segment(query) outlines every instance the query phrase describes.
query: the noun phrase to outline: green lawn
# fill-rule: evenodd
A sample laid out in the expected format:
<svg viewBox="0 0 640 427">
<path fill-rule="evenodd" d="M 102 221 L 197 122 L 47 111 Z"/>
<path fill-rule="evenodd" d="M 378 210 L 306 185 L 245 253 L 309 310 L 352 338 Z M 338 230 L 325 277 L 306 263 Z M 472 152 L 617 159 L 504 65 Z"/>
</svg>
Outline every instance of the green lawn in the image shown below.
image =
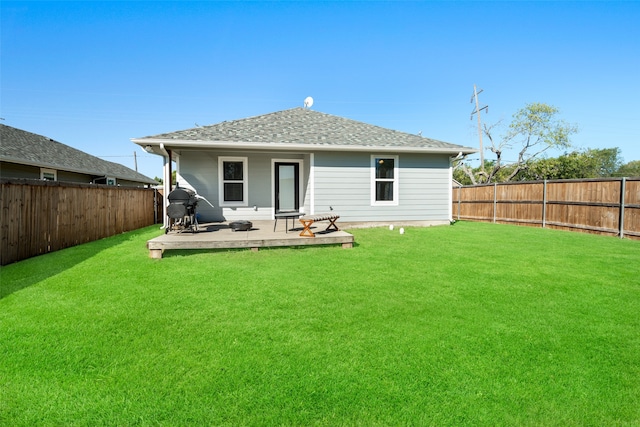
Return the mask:
<svg viewBox="0 0 640 427">
<path fill-rule="evenodd" d="M 404 236 L 385 228 L 354 230 L 355 248 L 312 247 L 250 251 L 168 251 L 162 260 L 150 260 L 144 242 L 161 233 L 156 226 L 20 262 L 0 268 L 0 425 L 183 426 L 221 425 L 378 426 L 414 425 L 525 426 L 640 426 L 640 242 L 585 234 L 500 225 L 461 222 L 450 227 L 408 228 Z"/>
</svg>

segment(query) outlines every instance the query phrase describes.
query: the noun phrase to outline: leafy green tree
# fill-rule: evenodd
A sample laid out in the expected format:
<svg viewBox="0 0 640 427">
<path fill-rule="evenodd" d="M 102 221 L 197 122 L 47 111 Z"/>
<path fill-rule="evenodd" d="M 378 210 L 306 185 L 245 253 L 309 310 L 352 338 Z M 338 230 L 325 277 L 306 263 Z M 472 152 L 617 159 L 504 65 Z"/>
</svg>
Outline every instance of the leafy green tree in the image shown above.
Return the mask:
<svg viewBox="0 0 640 427">
<path fill-rule="evenodd" d="M 514 170 L 519 166 L 516 164 L 504 165 L 492 175 L 493 182 L 505 182 L 509 180 L 522 181 L 591 178 L 633 176 L 640 176 L 640 161 L 633 161 L 623 165 L 619 147 L 602 149 L 589 149 L 567 153 L 555 158 L 541 158 L 528 161 L 514 179 Z M 454 172 L 454 178 L 464 185 L 474 184 L 468 174 L 460 168 L 456 168 Z M 494 172 L 496 161 L 486 160 L 484 169 Z M 471 170 L 472 175 L 482 175 L 482 169 L 478 167 Z"/>
<path fill-rule="evenodd" d="M 176 172 L 174 169 L 172 172 L 172 185 L 174 185 L 176 184 L 177 176 Z M 163 179 L 156 176 L 154 179 L 156 181 L 160 184 L 163 184 Z"/>
<path fill-rule="evenodd" d="M 620 167 L 621 161 L 619 148 L 610 148 L 608 149 L 588 149 L 584 151 L 576 151 L 562 155 L 556 158 L 543 158 L 528 163 L 518 176 L 517 180 L 521 181 L 536 180 L 594 178 L 614 176 Z"/>
<path fill-rule="evenodd" d="M 640 177 L 640 160 L 635 160 L 622 165 L 616 172 L 614 176 L 623 177 Z"/>
<path fill-rule="evenodd" d="M 586 154 L 591 158 L 594 169 L 593 174 L 596 177 L 611 177 L 615 175 L 622 165 L 621 153 L 619 148 L 615 147 L 616 148 L 600 149 L 589 149 Z"/>
<path fill-rule="evenodd" d="M 503 136 L 499 139 L 494 138 L 493 134 L 500 126 L 501 122 L 488 126 L 484 125 L 483 134 L 489 139 L 490 145 L 488 149 L 496 156 L 491 168 L 479 168 L 473 169 L 463 162 L 457 165 L 473 184 L 480 183 L 490 183 L 498 180 L 505 181 L 512 181 L 533 162 L 549 149 L 570 147 L 570 136 L 578 131 L 577 126 L 568 123 L 558 118 L 559 110 L 555 107 L 542 103 L 530 103 L 515 113 Z M 503 151 L 513 149 L 518 149 L 518 160 L 510 164 L 504 164 L 502 159 Z M 508 170 L 508 174 L 504 175 Z"/>
<path fill-rule="evenodd" d="M 454 179 L 464 185 L 473 185 L 485 182 L 472 181 L 472 177 L 478 176 L 482 176 L 483 170 L 480 166 L 471 169 L 459 161 L 454 163 L 453 176 Z M 497 170 L 492 179 L 493 182 L 505 182 L 507 176 L 513 171 L 513 165 L 504 165 Z M 485 160 L 484 171 L 489 170 L 495 170 L 496 161 L 492 160 Z"/>
</svg>

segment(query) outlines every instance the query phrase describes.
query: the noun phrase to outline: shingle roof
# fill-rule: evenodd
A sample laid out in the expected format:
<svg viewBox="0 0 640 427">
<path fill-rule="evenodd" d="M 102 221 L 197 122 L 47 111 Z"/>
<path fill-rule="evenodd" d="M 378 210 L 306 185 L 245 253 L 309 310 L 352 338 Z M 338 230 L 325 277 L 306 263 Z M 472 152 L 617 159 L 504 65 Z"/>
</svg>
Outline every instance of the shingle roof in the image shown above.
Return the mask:
<svg viewBox="0 0 640 427">
<path fill-rule="evenodd" d="M 9 126 L 0 123 L 0 160 L 15 163 L 24 164 L 92 175 L 113 177 L 138 182 L 152 184 L 157 182 L 139 173 L 120 164 L 106 161 L 46 137 Z"/>
<path fill-rule="evenodd" d="M 143 144 L 145 139 L 154 140 L 168 140 L 214 142 L 218 141 L 243 143 L 284 144 L 317 146 L 364 147 L 395 147 L 429 149 L 442 149 L 475 151 L 474 149 L 381 127 L 304 108 L 300 107 L 253 117 L 168 133 L 136 139 L 133 141 Z"/>
</svg>

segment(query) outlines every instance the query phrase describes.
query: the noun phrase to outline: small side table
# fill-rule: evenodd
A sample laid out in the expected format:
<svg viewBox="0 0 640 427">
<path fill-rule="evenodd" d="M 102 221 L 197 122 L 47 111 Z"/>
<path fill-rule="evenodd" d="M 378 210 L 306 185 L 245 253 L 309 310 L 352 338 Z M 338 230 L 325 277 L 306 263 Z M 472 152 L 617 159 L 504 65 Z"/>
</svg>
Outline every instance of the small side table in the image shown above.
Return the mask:
<svg viewBox="0 0 640 427">
<path fill-rule="evenodd" d="M 280 212 L 275 214 L 274 232 L 276 231 L 276 227 L 277 225 L 278 219 L 283 218 L 285 219 L 285 232 L 288 233 L 288 219 L 292 218 L 292 223 L 295 223 L 295 219 L 305 215 L 305 213 L 301 212 L 294 211 L 290 212 Z"/>
</svg>

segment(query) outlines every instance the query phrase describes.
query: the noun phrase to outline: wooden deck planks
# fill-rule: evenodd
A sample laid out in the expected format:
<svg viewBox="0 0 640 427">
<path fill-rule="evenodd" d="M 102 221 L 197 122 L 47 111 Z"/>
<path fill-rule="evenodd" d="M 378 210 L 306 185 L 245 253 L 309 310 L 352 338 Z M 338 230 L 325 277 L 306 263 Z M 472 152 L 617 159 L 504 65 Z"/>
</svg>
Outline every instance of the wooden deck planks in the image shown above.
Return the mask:
<svg viewBox="0 0 640 427">
<path fill-rule="evenodd" d="M 246 248 L 255 251 L 267 247 L 285 247 L 319 245 L 340 245 L 344 248 L 353 248 L 354 236 L 344 231 L 338 231 L 318 235 L 313 239 L 301 237 L 295 233 L 273 232 L 273 224 L 269 222 L 259 227 L 248 231 L 234 232 L 227 228 L 215 228 L 211 231 L 202 231 L 195 233 L 169 233 L 147 241 L 150 257 L 160 259 L 165 250 L 188 249 L 241 249 Z"/>
</svg>

